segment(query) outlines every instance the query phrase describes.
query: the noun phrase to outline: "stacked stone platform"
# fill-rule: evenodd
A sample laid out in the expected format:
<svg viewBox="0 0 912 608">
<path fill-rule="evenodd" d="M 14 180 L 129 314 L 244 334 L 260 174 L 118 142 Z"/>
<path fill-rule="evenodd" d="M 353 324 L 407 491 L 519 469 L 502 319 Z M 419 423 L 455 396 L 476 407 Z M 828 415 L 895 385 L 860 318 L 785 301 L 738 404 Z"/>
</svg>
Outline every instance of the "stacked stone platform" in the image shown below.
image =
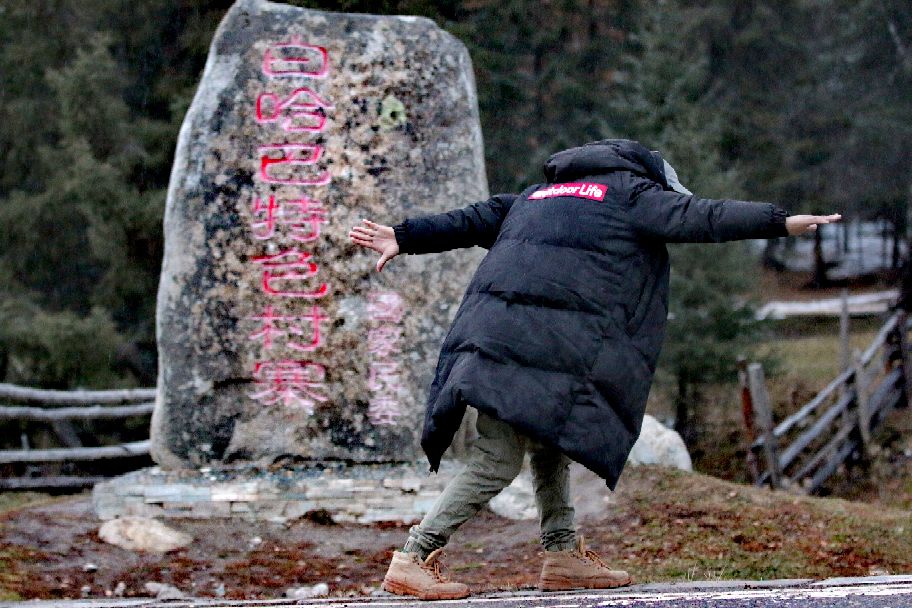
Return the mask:
<svg viewBox="0 0 912 608">
<path fill-rule="evenodd" d="M 93 504 L 96 514 L 102 519 L 129 516 L 168 518 L 237 518 L 242 520 L 282 522 L 308 516 L 331 517 L 334 522 L 368 524 L 383 522 L 414 523 L 421 519 L 457 468 L 454 463 L 444 463 L 439 474 L 429 474 L 426 468 L 410 465 L 353 465 L 346 463 L 269 469 L 247 466 L 172 470 L 150 467 L 96 485 L 93 491 Z"/>
</svg>

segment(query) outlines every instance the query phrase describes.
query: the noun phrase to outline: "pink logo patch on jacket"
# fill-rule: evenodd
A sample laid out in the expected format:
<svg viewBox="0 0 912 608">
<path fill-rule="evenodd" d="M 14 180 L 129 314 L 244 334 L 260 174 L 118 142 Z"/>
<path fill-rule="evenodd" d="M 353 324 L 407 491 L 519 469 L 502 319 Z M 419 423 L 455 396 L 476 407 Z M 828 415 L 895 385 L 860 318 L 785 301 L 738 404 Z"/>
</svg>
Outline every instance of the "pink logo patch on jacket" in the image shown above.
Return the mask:
<svg viewBox="0 0 912 608">
<path fill-rule="evenodd" d="M 547 198 L 568 196 L 598 201 L 603 201 L 607 193 L 607 186 L 602 184 L 590 183 L 565 183 L 561 184 L 554 184 L 534 192 L 528 196 L 528 200 L 539 200 Z"/>
</svg>

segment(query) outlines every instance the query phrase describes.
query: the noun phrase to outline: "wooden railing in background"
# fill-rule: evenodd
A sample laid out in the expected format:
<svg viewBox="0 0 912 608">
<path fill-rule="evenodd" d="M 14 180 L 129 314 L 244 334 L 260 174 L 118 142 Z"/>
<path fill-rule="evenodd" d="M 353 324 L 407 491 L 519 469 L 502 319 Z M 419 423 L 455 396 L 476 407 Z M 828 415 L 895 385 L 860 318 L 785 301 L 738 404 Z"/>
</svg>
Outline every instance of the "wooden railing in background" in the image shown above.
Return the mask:
<svg viewBox="0 0 912 608">
<path fill-rule="evenodd" d="M 811 400 L 777 424 L 773 424 L 772 409 L 762 366 L 756 363 L 749 364 L 743 359 L 738 362 L 744 420 L 751 443 L 748 462 L 755 485 L 769 485 L 775 489 L 791 489 L 811 493 L 819 490 L 824 482 L 851 456 L 860 457 L 868 453 L 872 440 L 872 434 L 894 407 L 909 405 L 912 381 L 907 334 L 909 327 L 905 312 L 899 310 L 887 320 L 866 350 L 841 359 L 850 361 L 845 369 Z"/>
<path fill-rule="evenodd" d="M 145 440 L 106 446 L 83 446 L 71 421 L 121 418 L 152 414 L 155 389 L 136 389 L 93 391 L 61 391 L 36 389 L 0 383 L 0 404 L 9 403 L 17 405 L 0 405 L 0 420 L 19 420 L 49 423 L 64 447 L 47 449 L 31 449 L 26 434 L 21 437 L 22 450 L 0 450 L 0 464 L 37 463 L 56 463 L 142 456 L 149 454 L 149 441 Z M 37 489 L 90 487 L 105 477 L 95 476 L 61 475 L 27 475 L 0 478 L 0 489 Z"/>
</svg>

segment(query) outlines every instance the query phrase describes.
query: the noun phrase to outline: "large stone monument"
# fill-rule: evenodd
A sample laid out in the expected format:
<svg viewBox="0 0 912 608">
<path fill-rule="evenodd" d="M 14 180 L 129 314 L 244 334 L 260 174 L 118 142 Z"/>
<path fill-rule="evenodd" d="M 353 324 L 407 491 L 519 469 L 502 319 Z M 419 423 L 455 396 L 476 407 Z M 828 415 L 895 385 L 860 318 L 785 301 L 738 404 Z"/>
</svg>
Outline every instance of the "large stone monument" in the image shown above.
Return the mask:
<svg viewBox="0 0 912 608">
<path fill-rule="evenodd" d="M 165 219 L 166 246 L 158 299 L 159 384 L 151 434 L 153 458 L 165 469 L 237 463 L 412 461 L 416 458 L 424 401 L 444 333 L 482 251 L 399 257 L 380 274 L 373 270 L 377 255 L 348 243 L 347 231 L 364 217 L 392 225 L 407 216 L 444 211 L 486 198 L 487 188 L 472 66 L 464 46 L 429 20 L 313 11 L 260 0 L 239 0 L 226 14 L 215 35 L 200 86 L 182 125 L 170 182 Z"/>
<path fill-rule="evenodd" d="M 347 232 L 363 218 L 392 225 L 408 216 L 441 212 L 488 197 L 473 71 L 464 45 L 426 19 L 346 14 L 307 10 L 261 0 L 238 0 L 226 14 L 214 37 L 200 86 L 181 127 L 167 199 L 164 260 L 158 297 L 157 328 L 160 362 L 157 398 L 151 426 L 151 454 L 159 466 L 96 485 L 93 496 L 97 515 L 106 519 L 123 515 L 287 519 L 320 510 L 346 521 L 416 520 L 429 506 L 447 475 L 427 476 L 418 445 L 425 400 L 441 342 L 482 250 L 398 257 L 379 274 L 373 269 L 378 255 L 349 243 Z"/>
</svg>

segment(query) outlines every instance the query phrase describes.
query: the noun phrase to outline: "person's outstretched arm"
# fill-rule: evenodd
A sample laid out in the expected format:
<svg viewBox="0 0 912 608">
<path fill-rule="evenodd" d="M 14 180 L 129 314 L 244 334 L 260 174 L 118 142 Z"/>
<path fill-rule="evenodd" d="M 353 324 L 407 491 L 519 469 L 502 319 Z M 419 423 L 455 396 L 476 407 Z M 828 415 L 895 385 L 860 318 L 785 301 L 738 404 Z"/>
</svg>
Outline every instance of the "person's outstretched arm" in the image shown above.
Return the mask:
<svg viewBox="0 0 912 608">
<path fill-rule="evenodd" d="M 659 185 L 649 180 L 632 176 L 631 193 L 628 206 L 628 216 L 634 229 L 642 234 L 669 242 L 718 242 L 744 239 L 767 238 L 801 234 L 816 229 L 818 225 L 839 221 L 841 215 L 802 215 L 788 216 L 785 210 L 773 204 L 721 199 L 706 199 L 665 190 Z"/>
<path fill-rule="evenodd" d="M 489 248 L 496 239 L 502 222 L 517 196 L 512 194 L 498 194 L 485 201 L 475 203 L 464 208 L 433 215 L 410 218 L 394 226 L 381 225 L 365 219 L 362 226 L 353 227 L 349 234 L 350 240 L 354 243 L 378 251 L 381 255 L 376 267 L 380 272 L 388 260 L 401 253 L 410 254 L 432 253 L 475 246 Z"/>
</svg>

